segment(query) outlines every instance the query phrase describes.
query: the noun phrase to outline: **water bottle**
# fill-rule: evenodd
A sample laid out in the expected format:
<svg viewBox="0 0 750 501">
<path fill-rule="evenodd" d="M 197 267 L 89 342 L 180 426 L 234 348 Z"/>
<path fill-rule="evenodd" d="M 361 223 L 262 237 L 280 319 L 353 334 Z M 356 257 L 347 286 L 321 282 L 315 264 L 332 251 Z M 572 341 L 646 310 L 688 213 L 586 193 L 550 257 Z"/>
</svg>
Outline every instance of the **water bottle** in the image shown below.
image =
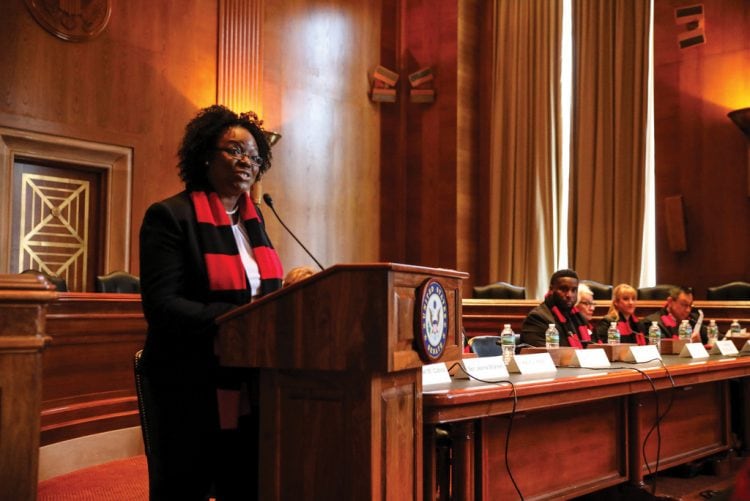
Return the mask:
<svg viewBox="0 0 750 501">
<path fill-rule="evenodd" d="M 741 331 L 741 326 L 737 319 L 733 320 L 730 326 L 730 331 L 731 337 L 737 337 L 740 335 Z"/>
<path fill-rule="evenodd" d="M 692 333 L 692 328 L 689 323 L 687 319 L 681 321 L 681 323 L 678 329 L 678 336 L 680 340 L 685 340 L 690 341 Z"/>
<path fill-rule="evenodd" d="M 621 340 L 620 334 L 618 330 L 617 331 L 617 326 L 616 322 L 611 322 L 607 332 L 607 336 L 608 344 L 619 344 Z"/>
<path fill-rule="evenodd" d="M 660 346 L 661 334 L 659 326 L 657 321 L 652 321 L 649 327 L 648 332 L 648 341 L 650 345 L 656 345 L 660 351 Z"/>
<path fill-rule="evenodd" d="M 555 348 L 559 348 L 559 334 L 556 328 L 554 323 L 550 323 L 548 327 L 545 334 L 546 346 L 547 349 Z"/>
<path fill-rule="evenodd" d="M 707 329 L 708 344 L 713 346 L 718 341 L 719 331 L 718 327 L 716 324 L 715 320 L 712 319 Z"/>
<path fill-rule="evenodd" d="M 505 324 L 503 329 L 501 333 L 501 341 L 503 361 L 507 365 L 510 363 L 515 353 L 515 335 L 511 328 L 510 324 Z"/>
</svg>

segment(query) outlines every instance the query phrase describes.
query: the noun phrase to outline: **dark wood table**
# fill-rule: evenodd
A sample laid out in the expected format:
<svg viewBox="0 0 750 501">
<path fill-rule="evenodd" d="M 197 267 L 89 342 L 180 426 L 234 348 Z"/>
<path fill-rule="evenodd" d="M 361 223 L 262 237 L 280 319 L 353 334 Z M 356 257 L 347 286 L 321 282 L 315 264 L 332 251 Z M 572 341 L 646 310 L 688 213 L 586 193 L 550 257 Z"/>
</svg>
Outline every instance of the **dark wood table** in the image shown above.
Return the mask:
<svg viewBox="0 0 750 501">
<path fill-rule="evenodd" d="M 516 483 L 526 499 L 570 498 L 624 482 L 642 486 L 644 477 L 656 469 L 658 438 L 654 426 L 657 414 L 657 395 L 659 415 L 667 412 L 660 424 L 659 470 L 730 449 L 730 426 L 729 379 L 742 378 L 750 374 L 750 358 L 712 356 L 701 361 L 666 355 L 662 363 L 634 364 L 614 363 L 613 368 L 602 370 L 561 368 L 553 375 L 531 377 L 514 374 L 508 378 L 515 386 L 517 405 L 511 424 L 514 391 L 509 383 L 487 384 L 474 381 L 455 381 L 451 384 L 426 387 L 423 395 L 425 432 L 425 498 L 446 497 L 446 481 L 438 489 L 439 469 L 435 443 L 441 429 L 449 431 L 451 452 L 450 490 L 453 499 L 518 499 L 517 494 L 506 469 L 506 456 Z M 511 428 L 510 440 L 505 444 L 509 424 Z M 642 449 L 645 441 L 645 459 Z"/>
</svg>

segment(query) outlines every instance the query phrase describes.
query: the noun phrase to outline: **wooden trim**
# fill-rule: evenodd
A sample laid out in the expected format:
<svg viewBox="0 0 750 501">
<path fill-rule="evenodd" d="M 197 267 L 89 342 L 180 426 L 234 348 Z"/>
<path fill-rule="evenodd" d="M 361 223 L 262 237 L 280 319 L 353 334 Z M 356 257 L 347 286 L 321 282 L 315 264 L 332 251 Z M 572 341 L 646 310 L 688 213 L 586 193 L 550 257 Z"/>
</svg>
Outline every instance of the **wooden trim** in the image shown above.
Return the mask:
<svg viewBox="0 0 750 501">
<path fill-rule="evenodd" d="M 57 301 L 50 305 L 46 316 L 47 334 L 51 340 L 44 354 L 44 372 L 41 411 L 41 443 L 45 445 L 102 432 L 140 425 L 133 375 L 133 355 L 144 345 L 146 325 L 139 294 L 75 293 L 60 293 Z"/>
</svg>

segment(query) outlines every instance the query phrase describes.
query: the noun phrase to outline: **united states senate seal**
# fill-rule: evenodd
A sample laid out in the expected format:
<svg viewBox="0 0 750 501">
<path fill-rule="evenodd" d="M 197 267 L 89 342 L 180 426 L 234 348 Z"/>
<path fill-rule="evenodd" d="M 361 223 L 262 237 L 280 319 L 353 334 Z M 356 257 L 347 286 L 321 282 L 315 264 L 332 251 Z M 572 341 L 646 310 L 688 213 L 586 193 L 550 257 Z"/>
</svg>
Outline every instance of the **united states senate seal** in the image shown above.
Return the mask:
<svg viewBox="0 0 750 501">
<path fill-rule="evenodd" d="M 426 361 L 437 361 L 442 355 L 446 345 L 449 321 L 448 316 L 448 310 L 445 290 L 437 280 L 429 279 L 422 287 L 420 312 L 419 316 L 420 334 L 419 350 Z"/>
</svg>

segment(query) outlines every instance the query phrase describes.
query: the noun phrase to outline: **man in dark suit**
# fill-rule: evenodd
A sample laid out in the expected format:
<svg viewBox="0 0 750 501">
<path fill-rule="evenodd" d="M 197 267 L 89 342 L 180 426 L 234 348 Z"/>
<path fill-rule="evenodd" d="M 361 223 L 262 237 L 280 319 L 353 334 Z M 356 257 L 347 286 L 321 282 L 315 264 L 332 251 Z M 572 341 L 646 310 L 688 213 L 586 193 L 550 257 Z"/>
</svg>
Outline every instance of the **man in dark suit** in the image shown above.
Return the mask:
<svg viewBox="0 0 750 501">
<path fill-rule="evenodd" d="M 545 333 L 550 324 L 555 324 L 559 334 L 559 346 L 571 346 L 580 348 L 591 340 L 585 320 L 574 306 L 577 296 L 579 280 L 576 272 L 569 269 L 555 271 L 551 278 L 549 290 L 545 296 L 544 301 L 530 312 L 521 327 L 521 342 L 533 346 L 546 346 Z"/>
<path fill-rule="evenodd" d="M 693 298 L 692 288 L 679 286 L 671 289 L 670 294 L 663 308 L 643 319 L 643 332 L 648 332 L 648 328 L 654 320 L 659 325 L 662 339 L 667 338 L 677 338 L 680 323 L 684 320 L 687 319 L 693 331 L 691 337 L 691 342 L 701 342 L 706 344 L 708 340 L 705 323 L 702 322 L 700 332 L 695 331 L 696 324 L 701 314 L 692 310 Z"/>
</svg>

